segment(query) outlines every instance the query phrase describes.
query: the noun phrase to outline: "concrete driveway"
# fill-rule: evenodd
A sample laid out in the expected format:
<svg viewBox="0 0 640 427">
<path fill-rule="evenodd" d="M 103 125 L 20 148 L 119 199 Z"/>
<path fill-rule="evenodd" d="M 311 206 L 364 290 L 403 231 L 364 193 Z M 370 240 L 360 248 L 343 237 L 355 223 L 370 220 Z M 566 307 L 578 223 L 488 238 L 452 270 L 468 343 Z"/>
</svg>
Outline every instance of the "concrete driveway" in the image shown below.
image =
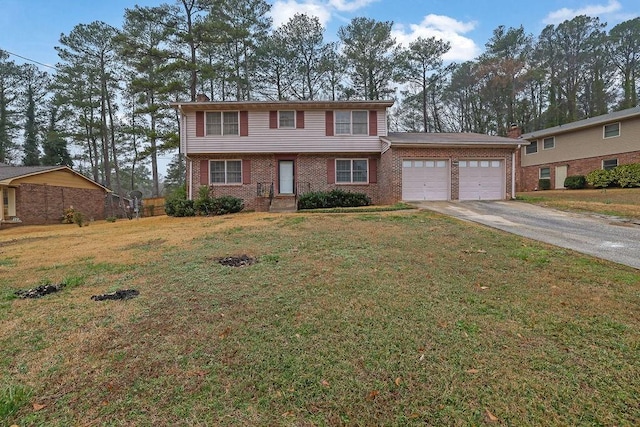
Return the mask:
<svg viewBox="0 0 640 427">
<path fill-rule="evenodd" d="M 488 201 L 468 202 L 413 202 L 420 208 L 434 211 L 463 220 L 475 222 L 518 235 L 566 248 L 625 265 L 640 269 L 640 226 L 620 219 L 594 215 L 579 214 L 560 211 L 516 201 Z"/>
</svg>

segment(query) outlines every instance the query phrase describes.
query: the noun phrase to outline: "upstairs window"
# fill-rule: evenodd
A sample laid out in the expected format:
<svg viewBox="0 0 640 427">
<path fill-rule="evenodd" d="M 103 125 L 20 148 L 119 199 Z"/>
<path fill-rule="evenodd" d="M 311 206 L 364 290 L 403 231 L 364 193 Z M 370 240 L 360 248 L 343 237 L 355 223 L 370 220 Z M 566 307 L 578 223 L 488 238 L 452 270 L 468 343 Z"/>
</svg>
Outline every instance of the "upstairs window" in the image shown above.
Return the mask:
<svg viewBox="0 0 640 427">
<path fill-rule="evenodd" d="M 555 148 L 555 137 L 547 137 L 549 138 L 544 138 L 543 143 L 543 149 L 546 150 Z"/>
<path fill-rule="evenodd" d="M 335 135 L 368 135 L 368 111 L 335 111 Z"/>
<path fill-rule="evenodd" d="M 295 129 L 295 111 L 278 111 L 278 127 L 282 129 Z"/>
<path fill-rule="evenodd" d="M 606 170 L 610 170 L 616 168 L 618 165 L 618 159 L 608 159 L 602 161 L 602 169 Z"/>
<path fill-rule="evenodd" d="M 534 154 L 538 152 L 538 141 L 533 141 L 535 142 L 531 142 L 530 145 L 526 146 L 525 148 L 525 152 L 527 155 L 530 154 Z"/>
<path fill-rule="evenodd" d="M 239 135 L 239 116 L 238 112 L 206 112 L 206 135 Z"/>
<path fill-rule="evenodd" d="M 606 138 L 618 137 L 620 134 L 620 123 L 618 122 L 619 123 L 614 123 L 606 125 L 603 128 L 603 136 L 606 140 Z"/>
</svg>

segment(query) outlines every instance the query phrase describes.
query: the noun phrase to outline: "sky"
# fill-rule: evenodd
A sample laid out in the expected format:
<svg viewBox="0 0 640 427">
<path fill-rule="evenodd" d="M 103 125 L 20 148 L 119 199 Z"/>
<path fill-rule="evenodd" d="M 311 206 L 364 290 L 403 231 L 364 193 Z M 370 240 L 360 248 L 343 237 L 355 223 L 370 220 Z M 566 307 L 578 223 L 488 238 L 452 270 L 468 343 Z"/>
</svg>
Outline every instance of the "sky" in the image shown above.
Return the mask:
<svg viewBox="0 0 640 427">
<path fill-rule="evenodd" d="M 436 37 L 450 42 L 452 47 L 445 57 L 445 61 L 461 62 L 474 59 L 484 51 L 484 47 L 491 37 L 494 29 L 501 25 L 507 27 L 518 27 L 522 25 L 527 33 L 537 36 L 546 25 L 558 23 L 582 14 L 599 17 L 602 22 L 608 23 L 610 28 L 620 22 L 640 16 L 640 2 L 636 0 L 458 0 L 267 0 L 272 6 L 271 13 L 275 28 L 284 23 L 297 12 L 318 16 L 325 29 L 325 41 L 336 41 L 338 29 L 348 24 L 353 17 L 366 17 L 381 21 L 390 21 L 394 22 L 393 33 L 396 41 L 406 46 L 417 37 Z M 78 24 L 88 24 L 98 19 L 116 27 L 121 26 L 125 9 L 140 6 L 155 6 L 164 2 L 172 3 L 177 0 L 0 0 L 0 49 L 13 53 L 10 59 L 18 63 L 28 62 L 24 58 L 46 65 L 54 65 L 59 61 L 54 47 L 58 45 L 60 34 L 67 34 Z"/>
</svg>

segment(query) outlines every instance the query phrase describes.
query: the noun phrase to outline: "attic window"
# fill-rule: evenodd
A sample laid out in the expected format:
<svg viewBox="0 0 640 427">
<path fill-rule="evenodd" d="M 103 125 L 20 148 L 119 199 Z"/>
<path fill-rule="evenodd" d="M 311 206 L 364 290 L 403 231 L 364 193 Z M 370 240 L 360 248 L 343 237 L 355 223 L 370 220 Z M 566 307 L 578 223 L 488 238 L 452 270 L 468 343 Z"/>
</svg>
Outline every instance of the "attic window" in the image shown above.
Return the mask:
<svg viewBox="0 0 640 427">
<path fill-rule="evenodd" d="M 603 128 L 603 136 L 605 139 L 608 138 L 616 137 L 620 136 L 620 123 L 618 122 L 619 123 L 614 123 L 606 125 Z"/>
</svg>

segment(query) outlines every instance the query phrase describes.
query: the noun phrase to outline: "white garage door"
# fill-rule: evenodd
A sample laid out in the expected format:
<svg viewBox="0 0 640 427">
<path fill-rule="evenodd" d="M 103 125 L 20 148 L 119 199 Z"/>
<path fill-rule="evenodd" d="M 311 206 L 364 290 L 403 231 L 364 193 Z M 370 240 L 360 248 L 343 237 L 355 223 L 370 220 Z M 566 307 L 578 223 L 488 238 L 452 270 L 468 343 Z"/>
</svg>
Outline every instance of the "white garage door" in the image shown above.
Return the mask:
<svg viewBox="0 0 640 427">
<path fill-rule="evenodd" d="M 500 160 L 459 160 L 459 200 L 500 200 L 505 198 L 505 181 L 504 162 Z"/>
<path fill-rule="evenodd" d="M 449 200 L 449 195 L 450 180 L 449 163 L 445 160 L 425 159 L 413 160 L 403 160 L 402 181 L 402 196 L 403 200 Z"/>
</svg>

